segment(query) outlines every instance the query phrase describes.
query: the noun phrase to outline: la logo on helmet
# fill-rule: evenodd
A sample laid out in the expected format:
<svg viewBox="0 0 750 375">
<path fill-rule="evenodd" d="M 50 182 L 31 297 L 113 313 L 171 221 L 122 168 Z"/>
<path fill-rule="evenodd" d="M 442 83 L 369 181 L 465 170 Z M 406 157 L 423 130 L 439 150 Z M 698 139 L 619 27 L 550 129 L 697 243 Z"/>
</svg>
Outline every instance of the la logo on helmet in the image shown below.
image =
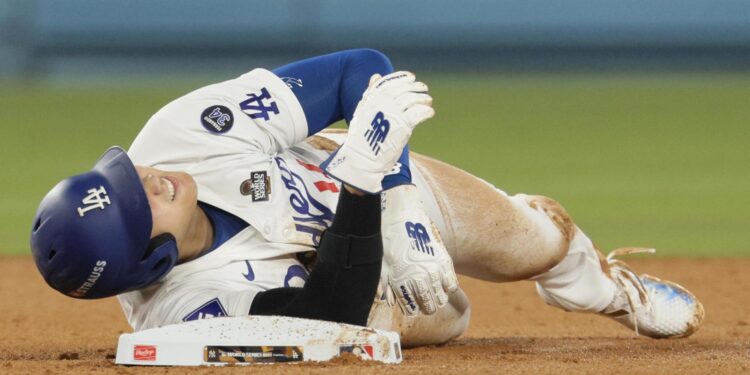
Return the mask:
<svg viewBox="0 0 750 375">
<path fill-rule="evenodd" d="M 94 188 L 87 190 L 88 195 L 87 195 L 82 199 L 82 203 L 85 207 L 78 207 L 77 209 L 79 216 L 83 217 L 86 213 L 96 208 L 103 210 L 105 208 L 105 204 L 111 204 L 110 199 L 106 191 L 102 185 L 98 189 Z"/>
</svg>

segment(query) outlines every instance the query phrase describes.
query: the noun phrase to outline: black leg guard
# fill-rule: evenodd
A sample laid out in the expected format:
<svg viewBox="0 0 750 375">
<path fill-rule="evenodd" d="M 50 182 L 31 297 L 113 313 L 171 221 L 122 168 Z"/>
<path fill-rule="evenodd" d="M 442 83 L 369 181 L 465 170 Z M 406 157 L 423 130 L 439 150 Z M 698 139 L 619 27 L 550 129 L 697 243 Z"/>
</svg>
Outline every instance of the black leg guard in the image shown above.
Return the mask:
<svg viewBox="0 0 750 375">
<path fill-rule="evenodd" d="M 318 252 L 318 262 L 304 288 L 277 288 L 260 293 L 255 297 L 249 314 L 262 315 L 280 315 L 325 320 L 358 325 L 365 325 L 376 293 L 379 280 L 383 254 L 382 237 L 380 231 L 380 201 L 378 195 L 358 197 L 342 190 L 337 210 L 337 214 L 331 229 L 323 234 Z"/>
</svg>

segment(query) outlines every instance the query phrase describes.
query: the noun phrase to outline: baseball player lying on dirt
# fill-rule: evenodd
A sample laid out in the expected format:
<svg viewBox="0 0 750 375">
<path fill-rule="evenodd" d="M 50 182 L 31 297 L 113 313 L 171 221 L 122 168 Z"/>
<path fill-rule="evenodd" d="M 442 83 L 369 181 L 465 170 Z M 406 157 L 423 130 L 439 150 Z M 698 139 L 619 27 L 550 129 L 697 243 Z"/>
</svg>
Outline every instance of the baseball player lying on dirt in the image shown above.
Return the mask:
<svg viewBox="0 0 750 375">
<path fill-rule="evenodd" d="M 390 62 L 381 52 L 364 49 L 345 51 L 296 62 L 273 70 L 255 69 L 235 79 L 203 87 L 169 103 L 150 119 L 126 153 L 120 148 L 109 149 L 91 171 L 63 180 L 42 200 L 33 224 L 31 246 L 38 268 L 49 285 L 68 296 L 88 299 L 117 295 L 130 325 L 137 330 L 209 317 L 272 314 L 344 322 L 398 331 L 405 346 L 443 343 L 461 334 L 468 327 L 470 303 L 458 285 L 456 273 L 494 282 L 533 280 L 545 303 L 570 311 L 604 314 L 643 335 L 657 338 L 684 337 L 693 333 L 703 320 L 703 307 L 691 293 L 676 284 L 634 272 L 615 256 L 647 249 L 619 249 L 604 257 L 558 203 L 548 197 L 521 194 L 510 196 L 471 174 L 426 156 L 408 152 L 406 145 L 413 128 L 434 115 L 427 86 L 408 72 L 394 72 Z M 350 126 L 348 132 L 323 132 L 325 128 L 344 118 Z"/>
</svg>

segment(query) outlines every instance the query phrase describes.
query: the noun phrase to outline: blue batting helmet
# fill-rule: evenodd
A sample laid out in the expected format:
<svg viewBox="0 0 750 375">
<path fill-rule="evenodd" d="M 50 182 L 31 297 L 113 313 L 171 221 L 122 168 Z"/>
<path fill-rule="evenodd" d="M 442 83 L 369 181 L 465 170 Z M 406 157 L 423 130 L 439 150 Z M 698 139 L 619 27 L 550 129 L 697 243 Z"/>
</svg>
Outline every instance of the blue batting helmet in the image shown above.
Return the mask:
<svg viewBox="0 0 750 375">
<path fill-rule="evenodd" d="M 162 278 L 176 263 L 178 254 L 175 239 L 169 234 L 163 234 L 151 240 L 152 221 L 150 208 L 146 194 L 134 165 L 122 148 L 116 146 L 107 150 L 90 171 L 65 179 L 56 185 L 43 199 L 34 218 L 30 242 L 32 251 L 37 267 L 47 283 L 53 288 L 71 297 L 89 299 L 107 297 L 142 288 Z"/>
</svg>

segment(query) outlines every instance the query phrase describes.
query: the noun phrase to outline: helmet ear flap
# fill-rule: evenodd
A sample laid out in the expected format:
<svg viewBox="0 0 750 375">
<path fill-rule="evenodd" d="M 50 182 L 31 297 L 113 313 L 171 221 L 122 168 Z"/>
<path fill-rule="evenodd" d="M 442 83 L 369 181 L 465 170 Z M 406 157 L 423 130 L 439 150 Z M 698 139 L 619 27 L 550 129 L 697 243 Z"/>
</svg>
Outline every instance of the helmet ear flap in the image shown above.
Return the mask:
<svg viewBox="0 0 750 375">
<path fill-rule="evenodd" d="M 148 259 L 152 255 L 155 250 L 163 245 L 168 242 L 172 241 L 176 241 L 174 236 L 169 233 L 165 233 L 158 235 L 150 240 L 148 247 L 146 251 L 141 259 L 141 261 Z"/>
<path fill-rule="evenodd" d="M 130 291 L 144 287 L 162 279 L 176 264 L 179 255 L 175 238 L 169 233 L 165 233 L 157 236 L 150 240 L 149 244 L 140 262 L 143 277 L 139 281 L 124 291 Z"/>
</svg>

